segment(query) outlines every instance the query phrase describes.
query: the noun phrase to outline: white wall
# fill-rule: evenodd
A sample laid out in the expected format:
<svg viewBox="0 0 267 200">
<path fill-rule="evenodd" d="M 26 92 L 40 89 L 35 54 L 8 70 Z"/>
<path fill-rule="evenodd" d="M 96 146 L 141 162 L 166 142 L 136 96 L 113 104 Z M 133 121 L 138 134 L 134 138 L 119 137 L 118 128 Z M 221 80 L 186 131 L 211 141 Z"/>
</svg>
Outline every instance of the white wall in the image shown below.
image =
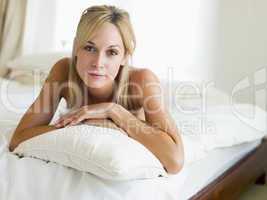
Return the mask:
<svg viewBox="0 0 267 200">
<path fill-rule="evenodd" d="M 73 40 L 79 20 L 82 12 L 88 7 L 92 5 L 110 4 L 119 6 L 120 7 L 130 10 L 131 5 L 129 1 L 107 0 L 90 0 L 92 1 L 84 0 L 74 1 L 56 0 L 56 9 L 57 13 L 54 22 L 56 24 L 55 31 L 55 38 L 54 49 L 59 50 L 65 49 L 66 50 L 71 50 L 72 46 Z"/>
<path fill-rule="evenodd" d="M 56 16 L 56 9 L 54 0 L 27 0 L 27 10 L 25 30 L 26 30 L 24 37 L 23 46 L 23 54 L 41 53 L 44 52 L 54 51 L 53 45 L 54 41 L 55 28 L 56 24 L 53 23 Z"/>
<path fill-rule="evenodd" d="M 213 44 L 213 27 L 212 25 L 216 14 L 214 11 L 212 4 L 206 3 L 202 0 L 178 1 L 165 0 L 165 1 L 143 1 L 142 3 L 139 1 L 135 1 L 133 8 L 132 18 L 137 37 L 137 49 L 134 61 L 137 66 L 144 66 L 152 68 L 158 75 L 168 77 L 168 70 L 171 70 L 174 79 L 182 81 L 195 80 L 197 81 L 211 78 L 212 70 L 210 67 L 210 58 L 212 58 L 212 54 L 210 46 Z"/>
<path fill-rule="evenodd" d="M 214 62 L 213 71 L 213 78 L 217 86 L 228 93 L 234 92 L 234 100 L 244 102 L 255 103 L 263 108 L 266 108 L 266 80 L 267 54 L 267 2 L 266 0 L 216 0 L 217 8 L 217 16 L 215 48 L 213 58 Z"/>
</svg>

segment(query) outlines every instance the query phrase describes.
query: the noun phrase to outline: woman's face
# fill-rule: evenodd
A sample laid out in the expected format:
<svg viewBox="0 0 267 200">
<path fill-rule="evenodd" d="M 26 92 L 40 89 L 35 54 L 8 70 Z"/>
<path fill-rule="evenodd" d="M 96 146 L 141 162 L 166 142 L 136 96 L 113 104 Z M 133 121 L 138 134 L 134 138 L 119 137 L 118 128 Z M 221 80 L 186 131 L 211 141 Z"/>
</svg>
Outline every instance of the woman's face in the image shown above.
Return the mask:
<svg viewBox="0 0 267 200">
<path fill-rule="evenodd" d="M 123 42 L 120 34 L 116 26 L 110 23 L 108 23 L 101 26 L 99 30 L 97 30 L 90 41 L 87 41 L 86 45 L 82 47 L 77 50 L 77 59 L 76 68 L 78 73 L 80 77 L 87 86 L 93 88 L 100 88 L 104 86 L 109 83 L 113 82 L 115 78 L 119 71 L 120 65 L 124 64 L 125 60 L 125 52 Z"/>
</svg>

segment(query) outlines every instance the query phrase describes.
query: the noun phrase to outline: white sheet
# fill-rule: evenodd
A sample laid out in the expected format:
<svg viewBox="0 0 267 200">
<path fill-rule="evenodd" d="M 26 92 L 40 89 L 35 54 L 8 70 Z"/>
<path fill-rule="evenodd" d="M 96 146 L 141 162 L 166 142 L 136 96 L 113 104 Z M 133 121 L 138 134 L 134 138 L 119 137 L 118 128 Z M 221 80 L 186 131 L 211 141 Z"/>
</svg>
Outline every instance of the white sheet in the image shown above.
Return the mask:
<svg viewBox="0 0 267 200">
<path fill-rule="evenodd" d="M 127 199 L 131 200 L 138 199 L 157 199 L 161 200 L 168 199 L 177 199 L 181 193 L 179 189 L 183 183 L 186 177 L 186 170 L 182 170 L 182 172 L 169 178 L 160 178 L 144 180 L 126 181 L 122 182 L 105 180 L 88 173 L 85 173 L 50 162 L 47 163 L 44 161 L 32 158 L 19 158 L 15 155 L 9 152 L 7 148 L 11 135 L 6 133 L 15 128 L 7 125 L 2 125 L 0 131 L 1 131 L 0 144 L 0 199 L 7 200 L 15 200 L 19 199 L 26 200 L 45 199 L 43 200 L 78 199 L 91 199 L 98 200 L 107 199 L 112 200 Z"/>
<path fill-rule="evenodd" d="M 224 172 L 236 163 L 242 158 L 258 146 L 261 142 L 260 140 L 250 143 L 246 143 L 232 147 L 217 149 L 209 152 L 208 156 L 203 159 L 196 162 L 189 166 L 186 166 L 186 168 L 188 175 L 184 184 L 182 188 L 183 193 L 181 195 L 181 199 L 188 199 L 194 195 L 218 177 Z"/>
<path fill-rule="evenodd" d="M 0 150 L 0 199 L 11 200 L 52 199 L 94 199 L 98 200 L 107 199 L 115 200 L 124 199 L 155 199 L 164 200 L 179 199 L 183 200 L 187 199 L 195 194 L 215 179 L 226 170 L 232 166 L 254 148 L 261 143 L 258 141 L 229 148 L 218 149 L 210 152 L 207 157 L 189 166 L 185 166 L 181 173 L 168 179 L 164 178 L 160 178 L 148 180 L 127 181 L 121 182 L 104 180 L 91 174 L 78 171 L 53 163 L 31 158 L 19 158 L 7 151 L 7 145 L 11 135 L 6 133 L 15 128 L 9 125 L 1 125 Z"/>
</svg>

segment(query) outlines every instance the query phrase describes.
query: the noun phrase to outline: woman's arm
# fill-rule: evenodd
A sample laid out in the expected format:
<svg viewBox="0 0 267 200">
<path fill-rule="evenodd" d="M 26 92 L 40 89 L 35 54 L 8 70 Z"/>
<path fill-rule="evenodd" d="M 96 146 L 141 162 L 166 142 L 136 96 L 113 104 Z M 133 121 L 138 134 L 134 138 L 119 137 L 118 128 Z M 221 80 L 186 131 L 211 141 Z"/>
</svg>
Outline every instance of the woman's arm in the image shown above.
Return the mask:
<svg viewBox="0 0 267 200">
<path fill-rule="evenodd" d="M 161 162 L 167 172 L 173 174 L 178 173 L 181 169 L 183 165 L 183 153 L 181 139 L 177 134 L 178 139 L 174 140 L 164 131 L 156 127 L 154 127 L 148 124 L 143 122 L 137 118 L 131 113 L 127 110 L 121 106 L 117 104 L 113 109 L 110 116 L 112 120 L 128 133 L 129 137 L 133 138 L 142 144 L 152 152 Z"/>
<path fill-rule="evenodd" d="M 168 173 L 178 173 L 182 169 L 184 160 L 183 144 L 177 127 L 165 108 L 162 101 L 163 97 L 161 93 L 160 84 L 156 76 L 150 70 L 141 70 L 132 80 L 141 87 L 142 94 L 139 93 L 140 97 L 140 104 L 144 109 L 145 112 L 146 124 L 137 118 L 131 113 L 120 105 L 116 104 L 112 108 L 109 117 L 119 126 L 127 132 L 129 136 L 138 141 L 150 150 L 162 163 Z"/>
<path fill-rule="evenodd" d="M 85 120 L 81 123 L 86 124 L 88 124 L 89 125 L 102 127 L 107 128 L 111 128 L 116 130 L 120 130 L 123 134 L 127 135 L 127 133 L 122 129 L 115 124 L 112 120 L 108 119 L 87 119 Z"/>
<path fill-rule="evenodd" d="M 12 151 L 22 142 L 33 137 L 55 129 L 55 127 L 48 125 L 52 118 L 59 103 L 60 99 L 64 96 L 60 86 L 64 81 L 67 77 L 65 76 L 67 73 L 66 67 L 68 63 L 68 59 L 62 59 L 55 64 L 52 68 L 44 84 L 40 93 L 33 103 L 26 112 L 23 116 L 15 130 L 10 142 L 9 146 L 9 150 Z"/>
</svg>

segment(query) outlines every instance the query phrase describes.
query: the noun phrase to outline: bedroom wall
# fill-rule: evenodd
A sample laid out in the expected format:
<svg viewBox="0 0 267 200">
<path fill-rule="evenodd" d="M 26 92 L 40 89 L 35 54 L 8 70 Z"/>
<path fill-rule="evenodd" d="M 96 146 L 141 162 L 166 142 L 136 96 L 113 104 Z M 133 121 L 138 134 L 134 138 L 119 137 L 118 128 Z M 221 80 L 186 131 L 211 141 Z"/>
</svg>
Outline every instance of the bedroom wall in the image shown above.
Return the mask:
<svg viewBox="0 0 267 200">
<path fill-rule="evenodd" d="M 217 86 L 229 94 L 233 93 L 236 101 L 241 102 L 245 102 L 259 105 L 261 107 L 266 109 L 266 78 L 267 56 L 267 24 L 266 20 L 267 16 L 267 1 L 263 0 L 216 0 L 217 8 L 216 39 L 215 41 L 213 76 Z"/>
<path fill-rule="evenodd" d="M 54 45 L 54 49 L 59 50 L 71 50 L 72 46 L 73 39 L 75 34 L 76 28 L 78 24 L 80 17 L 81 13 L 88 7 L 92 5 L 111 4 L 130 10 L 131 8 L 131 1 L 109 0 L 83 0 L 75 1 L 55 0 L 56 15 L 54 19 L 54 24 L 56 24 L 54 33 L 55 41 L 53 45 Z"/>
<path fill-rule="evenodd" d="M 174 1 L 169 0 L 161 1 L 135 1 L 131 0 L 95 1 L 80 0 L 79 3 L 71 1 L 56 0 L 39 1 L 29 0 L 29 15 L 26 42 L 25 52 L 37 52 L 71 50 L 72 40 L 82 10 L 92 4 L 114 4 L 127 9 L 130 13 L 137 38 L 137 48 L 133 60 L 134 65 L 150 68 L 161 77 L 182 81 L 200 81 L 209 82 L 228 94 L 234 93 L 234 99 L 239 102 L 255 103 L 265 109 L 266 99 L 266 89 L 267 43 L 267 34 L 266 17 L 267 1 L 263 0 L 192 0 L 184 1 L 180 0 Z"/>
<path fill-rule="evenodd" d="M 44 0 L 46 1 L 38 0 L 27 0 L 27 9 L 25 29 L 26 31 L 24 36 L 23 45 L 23 54 L 28 54 L 39 53 L 50 52 L 55 50 L 53 44 L 55 39 L 54 35 L 56 23 L 55 25 L 54 21 L 56 14 L 56 5 L 54 0 Z"/>
</svg>

